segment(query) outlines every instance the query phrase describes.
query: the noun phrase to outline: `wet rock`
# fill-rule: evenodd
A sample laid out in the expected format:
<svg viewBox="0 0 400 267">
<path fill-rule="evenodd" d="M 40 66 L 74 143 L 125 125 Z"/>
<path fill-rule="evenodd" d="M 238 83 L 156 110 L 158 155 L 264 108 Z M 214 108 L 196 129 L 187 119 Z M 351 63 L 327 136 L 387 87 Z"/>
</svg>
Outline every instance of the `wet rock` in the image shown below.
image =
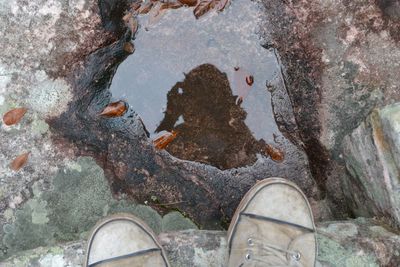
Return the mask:
<svg viewBox="0 0 400 267">
<path fill-rule="evenodd" d="M 344 190 L 349 201 L 353 206 L 352 208 L 357 215 L 383 217 L 387 219 L 395 226 L 400 227 L 400 171 L 400 102 L 381 109 L 374 110 L 368 118 L 350 135 L 344 139 L 344 151 L 343 155 L 346 162 L 346 167 L 351 177 L 343 180 Z"/>
</svg>

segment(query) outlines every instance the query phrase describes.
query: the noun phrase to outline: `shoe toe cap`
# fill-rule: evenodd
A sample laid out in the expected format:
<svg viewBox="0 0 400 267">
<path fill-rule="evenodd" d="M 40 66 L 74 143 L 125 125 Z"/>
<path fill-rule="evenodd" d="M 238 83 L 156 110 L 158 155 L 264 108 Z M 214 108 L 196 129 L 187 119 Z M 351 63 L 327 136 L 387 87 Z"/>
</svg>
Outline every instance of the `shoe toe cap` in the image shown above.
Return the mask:
<svg viewBox="0 0 400 267">
<path fill-rule="evenodd" d="M 296 186 L 285 183 L 276 183 L 274 184 L 265 186 L 256 192 L 255 194 L 244 209 L 243 212 L 254 214 L 302 226 L 310 229 L 314 229 L 314 223 L 311 209 L 305 196 Z"/>
<path fill-rule="evenodd" d="M 112 221 L 106 223 L 97 229 L 91 241 L 89 251 L 90 249 L 88 264 L 89 264 L 138 252 L 155 248 L 158 248 L 158 246 L 150 234 L 139 225 L 129 220 L 120 219 Z"/>
</svg>

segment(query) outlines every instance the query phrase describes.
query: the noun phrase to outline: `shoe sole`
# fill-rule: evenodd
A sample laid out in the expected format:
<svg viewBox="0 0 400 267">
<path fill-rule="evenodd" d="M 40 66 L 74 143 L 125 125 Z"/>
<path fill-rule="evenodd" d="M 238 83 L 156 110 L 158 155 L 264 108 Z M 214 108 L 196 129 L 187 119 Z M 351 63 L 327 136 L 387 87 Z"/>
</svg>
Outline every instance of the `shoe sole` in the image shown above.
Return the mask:
<svg viewBox="0 0 400 267">
<path fill-rule="evenodd" d="M 294 188 L 301 194 L 303 198 L 306 202 L 309 210 L 309 214 L 311 217 L 312 224 L 314 232 L 314 237 L 316 242 L 316 229 L 313 216 L 312 210 L 308 200 L 306 196 L 298 186 L 292 182 L 282 178 L 276 177 L 272 177 L 257 182 L 244 196 L 239 204 L 231 221 L 230 225 L 228 229 L 228 235 L 227 239 L 228 249 L 231 242 L 232 234 L 235 227 L 238 221 L 240 213 L 244 210 L 247 205 L 256 194 L 262 189 L 267 186 L 275 184 L 284 184 L 290 186 Z M 317 255 L 318 249 L 316 245 L 315 258 Z"/>
<path fill-rule="evenodd" d="M 86 255 L 85 259 L 84 267 L 88 267 L 89 255 L 90 248 L 94 237 L 99 229 L 108 223 L 113 222 L 111 221 L 124 220 L 129 221 L 134 223 L 141 227 L 146 233 L 150 235 L 158 247 L 160 248 L 162 256 L 163 257 L 166 264 L 166 267 L 170 267 L 165 251 L 162 246 L 159 242 L 157 236 L 156 236 L 151 228 L 147 226 L 145 222 L 138 218 L 133 215 L 125 213 L 117 213 L 112 215 L 111 215 L 102 219 L 98 222 L 96 224 L 92 229 L 90 233 L 90 237 L 88 240 L 86 251 Z"/>
</svg>

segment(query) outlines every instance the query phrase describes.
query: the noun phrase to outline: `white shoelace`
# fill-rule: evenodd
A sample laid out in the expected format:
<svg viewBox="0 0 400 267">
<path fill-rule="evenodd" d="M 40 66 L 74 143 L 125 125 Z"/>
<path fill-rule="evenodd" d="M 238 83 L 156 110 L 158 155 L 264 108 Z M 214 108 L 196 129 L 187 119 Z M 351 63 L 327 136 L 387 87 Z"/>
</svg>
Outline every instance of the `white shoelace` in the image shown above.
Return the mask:
<svg viewBox="0 0 400 267">
<path fill-rule="evenodd" d="M 244 256 L 245 258 L 244 266 L 246 266 L 246 263 L 251 263 L 255 261 L 263 263 L 263 266 L 274 267 L 286 267 L 291 266 L 300 267 L 304 267 L 302 263 L 299 261 L 301 256 L 300 252 L 284 249 L 276 246 L 272 244 L 269 244 L 249 237 L 248 242 L 248 247 L 245 249 L 239 249 L 242 251 L 246 251 Z M 287 255 L 291 256 L 292 260 L 288 260 Z"/>
</svg>

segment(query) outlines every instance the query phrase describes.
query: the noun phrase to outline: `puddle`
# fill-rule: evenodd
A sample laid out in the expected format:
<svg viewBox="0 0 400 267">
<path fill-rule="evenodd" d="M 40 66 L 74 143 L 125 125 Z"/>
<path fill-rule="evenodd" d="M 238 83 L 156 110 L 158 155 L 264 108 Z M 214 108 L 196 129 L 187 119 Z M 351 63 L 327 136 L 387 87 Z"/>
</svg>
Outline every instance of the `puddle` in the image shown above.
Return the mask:
<svg viewBox="0 0 400 267">
<path fill-rule="evenodd" d="M 125 99 L 140 116 L 152 138 L 157 137 L 163 131 L 175 131 L 178 135 L 165 149 L 178 158 L 206 163 L 222 169 L 251 165 L 260 157 L 268 157 L 265 147 L 267 143 L 275 147 L 280 147 L 275 141 L 282 137 L 274 120 L 271 104 L 271 97 L 266 87 L 266 82 L 274 77 L 279 70 L 274 54 L 260 46 L 261 41 L 257 33 L 263 10 L 256 2 L 245 0 L 232 1 L 230 6 L 220 13 L 212 12 L 196 20 L 190 7 L 167 11 L 160 21 L 153 25 L 148 25 L 148 16 L 140 17 L 140 27 L 134 42 L 137 51 L 120 64 L 114 77 L 110 89 L 114 99 Z M 235 85 L 235 66 L 245 70 L 255 78 L 251 88 L 245 95 Z M 238 105 L 238 95 L 244 95 L 243 102 Z"/>
</svg>

